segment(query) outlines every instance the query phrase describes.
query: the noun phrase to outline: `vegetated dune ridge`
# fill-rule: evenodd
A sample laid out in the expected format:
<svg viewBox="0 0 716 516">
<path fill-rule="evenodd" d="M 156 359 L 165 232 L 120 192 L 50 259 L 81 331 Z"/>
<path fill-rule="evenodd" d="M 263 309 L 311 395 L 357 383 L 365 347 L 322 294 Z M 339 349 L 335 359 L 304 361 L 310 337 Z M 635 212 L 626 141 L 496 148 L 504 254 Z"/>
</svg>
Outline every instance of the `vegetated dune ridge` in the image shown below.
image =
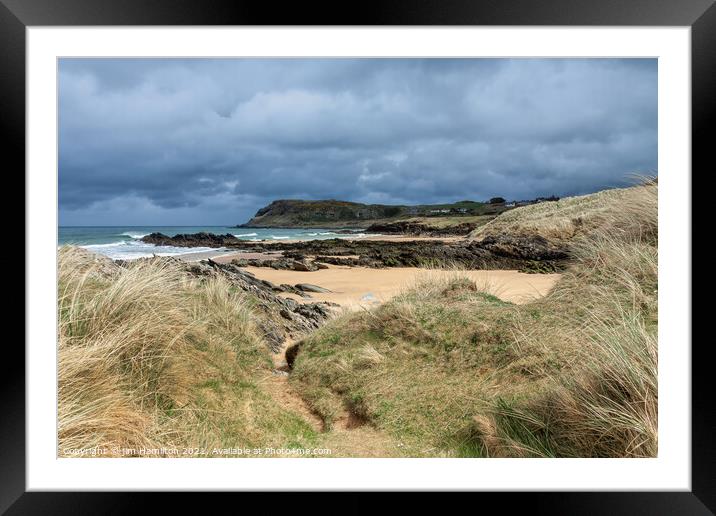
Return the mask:
<svg viewBox="0 0 716 516">
<path fill-rule="evenodd" d="M 211 448 L 332 448 L 331 456 L 650 456 L 656 455 L 656 370 L 657 280 L 656 185 L 636 186 L 597 226 L 571 243 L 574 263 L 547 298 L 519 306 L 503 302 L 457 272 L 440 275 L 375 308 L 341 316 L 300 341 L 293 328 L 314 327 L 320 313 L 290 300 L 274 304 L 275 290 L 231 264 L 189 264 L 165 257 L 118 264 L 70 246 L 59 250 L 59 455 L 68 456 L 98 445 L 110 456 L 173 456 L 164 449 L 199 449 L 211 456 Z M 299 343 L 286 354 L 295 369 L 288 378 L 275 375 L 268 336 L 286 331 Z"/>
<path fill-rule="evenodd" d="M 550 239 L 571 240 L 572 264 L 547 297 L 518 307 L 480 291 L 473 282 L 459 277 L 423 285 L 371 310 L 347 315 L 328 323 L 287 353 L 294 367 L 289 381 L 329 426 L 344 405 L 360 420 L 392 436 L 407 456 L 654 457 L 657 453 L 657 249 L 657 185 L 648 181 L 640 186 L 514 210 L 478 231 L 476 237 L 494 231 L 536 232 Z"/>
<path fill-rule="evenodd" d="M 614 221 L 622 210 L 630 208 L 627 204 L 637 202 L 638 193 L 632 188 L 604 190 L 593 194 L 564 198 L 557 201 L 533 204 L 505 212 L 470 233 L 469 238 L 477 240 L 507 234 L 513 236 L 541 236 L 554 243 L 564 242 Z"/>
<path fill-rule="evenodd" d="M 269 343 L 262 323 L 273 323 L 275 331 L 284 318 L 263 309 L 265 301 L 258 294 L 269 296 L 270 291 L 255 294 L 238 289 L 226 276 L 205 271 L 190 275 L 189 268 L 200 267 L 171 258 L 143 259 L 121 265 L 75 247 L 62 247 L 59 252 L 59 362 L 58 427 L 60 456 L 95 456 L 95 447 L 105 456 L 175 456 L 212 455 L 213 448 L 313 448 L 319 434 L 305 417 L 276 403 L 267 388 L 274 380 Z M 295 321 L 307 319 L 295 313 Z"/>
</svg>

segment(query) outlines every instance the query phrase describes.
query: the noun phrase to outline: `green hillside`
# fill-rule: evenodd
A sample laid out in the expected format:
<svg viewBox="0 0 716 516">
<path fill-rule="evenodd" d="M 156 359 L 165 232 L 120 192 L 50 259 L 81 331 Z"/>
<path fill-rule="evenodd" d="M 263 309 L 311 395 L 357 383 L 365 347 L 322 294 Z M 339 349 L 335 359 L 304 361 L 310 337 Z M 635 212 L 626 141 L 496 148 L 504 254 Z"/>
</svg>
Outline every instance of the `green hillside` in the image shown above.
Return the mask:
<svg viewBox="0 0 716 516">
<path fill-rule="evenodd" d="M 387 222 L 418 217 L 464 217 L 494 214 L 504 210 L 504 206 L 466 200 L 454 203 L 430 205 L 392 205 L 366 204 L 336 200 L 277 200 L 257 211 L 255 216 L 240 227 L 311 227 L 320 228 L 331 227 L 364 228 L 378 222 Z"/>
</svg>

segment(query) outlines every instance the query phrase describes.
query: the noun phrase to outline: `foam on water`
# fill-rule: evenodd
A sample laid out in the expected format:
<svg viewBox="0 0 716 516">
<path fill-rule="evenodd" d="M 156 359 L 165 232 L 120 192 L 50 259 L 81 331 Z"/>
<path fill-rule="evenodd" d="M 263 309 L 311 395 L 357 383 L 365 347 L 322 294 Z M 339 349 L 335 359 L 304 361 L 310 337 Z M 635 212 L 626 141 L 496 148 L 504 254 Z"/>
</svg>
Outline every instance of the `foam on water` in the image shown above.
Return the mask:
<svg viewBox="0 0 716 516">
<path fill-rule="evenodd" d="M 80 247 L 96 253 L 104 255 L 112 259 L 119 259 L 128 260 L 154 256 L 173 256 L 206 251 L 222 251 L 224 248 L 194 247 L 158 246 L 140 241 L 120 241 L 115 243 L 82 245 Z"/>
<path fill-rule="evenodd" d="M 58 245 L 68 244 L 79 246 L 114 259 L 135 259 L 155 255 L 168 256 L 215 250 L 207 247 L 188 247 L 158 246 L 140 241 L 141 238 L 154 232 L 159 232 L 171 236 L 181 233 L 186 234 L 202 232 L 223 235 L 233 228 L 228 226 L 127 226 L 101 227 L 59 227 Z M 347 239 L 371 236 L 358 230 L 348 235 L 326 228 L 246 228 L 244 233 L 233 234 L 236 238 L 249 242 L 293 240 L 308 240 L 338 238 Z"/>
</svg>

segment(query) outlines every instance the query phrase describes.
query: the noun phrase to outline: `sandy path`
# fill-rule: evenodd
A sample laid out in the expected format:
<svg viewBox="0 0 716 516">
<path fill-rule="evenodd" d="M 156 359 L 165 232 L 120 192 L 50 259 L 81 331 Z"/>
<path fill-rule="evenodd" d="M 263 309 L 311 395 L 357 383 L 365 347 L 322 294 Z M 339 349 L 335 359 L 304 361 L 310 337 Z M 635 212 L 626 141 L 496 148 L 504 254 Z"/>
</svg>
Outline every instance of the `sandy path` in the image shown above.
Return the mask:
<svg viewBox="0 0 716 516">
<path fill-rule="evenodd" d="M 271 355 L 275 370 L 262 381 L 262 387 L 274 400 L 281 407 L 300 416 L 317 432 L 321 433 L 321 440 L 320 447 L 331 449 L 331 456 L 342 457 L 391 457 L 400 455 L 399 448 L 386 434 L 362 422 L 346 409 L 341 414 L 330 431 L 326 431 L 322 419 L 312 412 L 303 398 L 293 389 L 288 379 L 288 369 L 285 357 L 285 351 L 294 342 L 287 340 L 280 351 Z"/>
<path fill-rule="evenodd" d="M 275 368 L 272 374 L 264 379 L 263 386 L 278 404 L 284 408 L 299 415 L 310 424 L 313 429 L 318 432 L 323 432 L 323 423 L 321 419 L 311 411 L 305 401 L 293 389 L 288 381 L 288 369 L 285 357 L 285 350 L 294 342 L 287 340 L 280 351 L 276 353 L 272 353 L 271 357 Z"/>
<path fill-rule="evenodd" d="M 286 284 L 309 283 L 329 289 L 333 293 L 311 293 L 311 299 L 305 299 L 287 294 L 286 296 L 301 301 L 329 301 L 337 303 L 348 309 L 357 309 L 361 307 L 368 307 L 388 300 L 404 289 L 416 284 L 423 279 L 456 276 L 468 277 L 489 292 L 506 301 L 517 303 L 524 303 L 545 295 L 554 285 L 559 278 L 560 274 L 527 274 L 512 270 L 444 271 L 414 268 L 396 268 L 378 269 L 359 267 L 329 266 L 329 268 L 311 272 L 278 270 L 262 267 L 245 267 L 258 278 L 267 280 L 275 284 Z"/>
</svg>

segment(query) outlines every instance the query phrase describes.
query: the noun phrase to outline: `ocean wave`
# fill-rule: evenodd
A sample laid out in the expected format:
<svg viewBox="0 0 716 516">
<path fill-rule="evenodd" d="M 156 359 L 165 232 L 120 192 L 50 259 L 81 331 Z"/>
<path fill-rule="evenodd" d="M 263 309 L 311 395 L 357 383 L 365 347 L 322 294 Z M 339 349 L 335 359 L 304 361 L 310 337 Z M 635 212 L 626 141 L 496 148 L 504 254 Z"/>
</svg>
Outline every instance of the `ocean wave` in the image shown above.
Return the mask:
<svg viewBox="0 0 716 516">
<path fill-rule="evenodd" d="M 81 247 L 93 252 L 104 255 L 112 259 L 117 259 L 130 260 L 154 256 L 174 256 L 207 251 L 221 251 L 226 248 L 192 247 L 157 246 L 139 241 L 120 241 L 104 244 L 96 244 L 82 245 Z"/>
<path fill-rule="evenodd" d="M 287 236 L 277 236 L 271 235 L 271 238 L 275 240 L 279 240 L 288 239 L 291 237 Z"/>
<path fill-rule="evenodd" d="M 252 237 L 257 236 L 257 233 L 253 232 L 255 233 L 237 234 L 233 235 L 233 236 L 238 238 L 243 237 Z"/>
<path fill-rule="evenodd" d="M 335 233 L 330 231 L 328 232 L 324 232 L 318 233 L 321 235 L 333 235 L 337 233 Z"/>
<path fill-rule="evenodd" d="M 117 241 L 119 242 L 115 242 L 103 244 L 93 244 L 81 245 L 80 247 L 87 249 L 93 249 L 98 248 L 96 249 L 115 247 L 128 245 L 128 241 Z"/>
<path fill-rule="evenodd" d="M 351 239 L 358 238 L 377 237 L 382 236 L 382 234 L 373 233 L 369 234 L 365 233 L 356 233 L 349 236 L 336 237 L 339 239 Z"/>
<path fill-rule="evenodd" d="M 136 233 L 124 232 L 126 233 L 121 233 L 121 236 L 127 236 L 136 239 L 140 239 L 148 235 L 148 233 L 140 234 L 142 233 Z"/>
</svg>

